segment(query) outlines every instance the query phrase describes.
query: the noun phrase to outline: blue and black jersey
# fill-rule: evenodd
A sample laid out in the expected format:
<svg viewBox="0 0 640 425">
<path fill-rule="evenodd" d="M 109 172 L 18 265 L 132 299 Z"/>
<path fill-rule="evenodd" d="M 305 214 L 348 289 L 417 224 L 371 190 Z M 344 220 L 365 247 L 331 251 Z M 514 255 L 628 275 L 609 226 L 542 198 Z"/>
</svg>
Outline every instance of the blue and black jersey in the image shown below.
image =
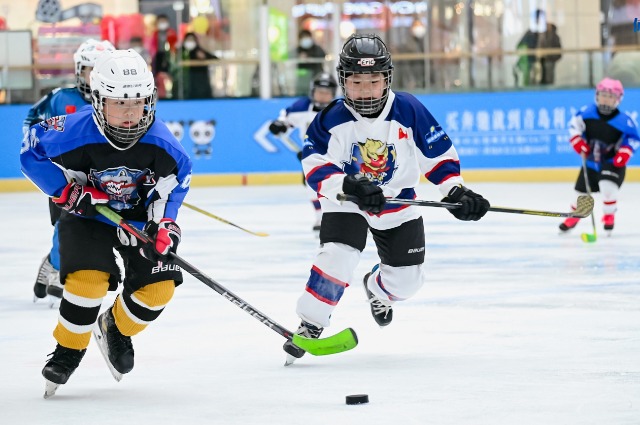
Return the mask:
<svg viewBox="0 0 640 425">
<path fill-rule="evenodd" d="M 46 194 L 53 197 L 60 195 L 64 187 L 72 180 L 84 185 L 92 186 L 108 194 L 110 198 L 109 206 L 120 214 L 125 219 L 140 223 L 165 217 L 175 220 L 180 206 L 189 188 L 192 165 L 186 152 L 161 120 L 156 120 L 145 135 L 132 147 L 123 151 L 115 149 L 101 132 L 92 117 L 93 107 L 87 105 L 74 114 L 52 117 L 29 128 L 23 140 L 20 157 L 23 173 Z M 104 217 L 98 216 L 94 219 L 109 223 Z"/>
</svg>

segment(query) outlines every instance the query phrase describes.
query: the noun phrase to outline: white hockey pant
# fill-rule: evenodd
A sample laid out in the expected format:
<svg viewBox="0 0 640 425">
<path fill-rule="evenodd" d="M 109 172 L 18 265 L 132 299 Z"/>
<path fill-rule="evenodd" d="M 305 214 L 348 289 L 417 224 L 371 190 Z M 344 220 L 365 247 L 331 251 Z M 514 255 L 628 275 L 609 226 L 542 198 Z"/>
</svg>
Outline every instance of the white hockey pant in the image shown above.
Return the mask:
<svg viewBox="0 0 640 425">
<path fill-rule="evenodd" d="M 615 214 L 617 207 L 617 200 L 619 191 L 619 187 L 615 182 L 608 180 L 601 180 L 599 183 L 600 191 L 602 195 L 603 201 L 603 213 L 606 215 L 611 214 Z"/>
<path fill-rule="evenodd" d="M 296 313 L 303 320 L 316 326 L 323 327 L 328 327 L 330 323 L 330 317 L 342 296 L 358 264 L 361 254 L 359 250 L 344 244 L 336 243 L 326 243 L 320 249 L 313 266 L 304 292 L 298 300 Z M 423 269 L 422 265 L 399 267 L 393 267 L 383 264 L 370 278 L 368 282 L 369 289 L 377 296 L 384 300 L 403 300 L 411 297 L 423 286 Z M 355 285 L 360 286 L 362 282 L 358 281 Z"/>
</svg>

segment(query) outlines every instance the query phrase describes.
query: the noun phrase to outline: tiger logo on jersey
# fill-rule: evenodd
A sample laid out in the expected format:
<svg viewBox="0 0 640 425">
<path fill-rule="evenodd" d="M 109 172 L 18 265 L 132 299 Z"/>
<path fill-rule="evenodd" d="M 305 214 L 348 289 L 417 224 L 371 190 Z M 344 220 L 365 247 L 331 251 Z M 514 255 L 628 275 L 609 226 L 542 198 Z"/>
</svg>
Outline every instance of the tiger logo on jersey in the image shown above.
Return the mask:
<svg viewBox="0 0 640 425">
<path fill-rule="evenodd" d="M 110 196 L 109 206 L 118 211 L 132 209 L 137 205 L 140 200 L 139 189 L 142 185 L 155 185 L 153 174 L 149 169 L 141 170 L 130 169 L 126 167 L 118 167 L 100 171 L 92 169 L 89 174 L 88 178 L 94 187 L 98 188 Z"/>
<path fill-rule="evenodd" d="M 378 140 L 368 138 L 365 142 L 358 142 L 353 144 L 351 151 L 351 162 L 345 169 L 348 174 L 352 174 L 361 173 L 368 177 L 371 181 L 379 185 L 385 184 L 391 179 L 396 168 L 396 151 L 394 145 L 390 145 Z M 346 170 L 347 167 L 351 169 Z"/>
</svg>

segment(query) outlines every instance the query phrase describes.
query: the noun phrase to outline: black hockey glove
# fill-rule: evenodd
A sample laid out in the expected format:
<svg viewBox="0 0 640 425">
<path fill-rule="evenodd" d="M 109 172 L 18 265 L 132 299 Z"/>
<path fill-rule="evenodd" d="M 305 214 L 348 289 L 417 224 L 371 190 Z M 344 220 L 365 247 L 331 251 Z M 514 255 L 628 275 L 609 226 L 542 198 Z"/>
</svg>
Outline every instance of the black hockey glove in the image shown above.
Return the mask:
<svg viewBox="0 0 640 425">
<path fill-rule="evenodd" d="M 269 127 L 269 131 L 274 135 L 278 135 L 287 131 L 287 126 L 284 122 L 277 120 L 271 123 Z"/>
<path fill-rule="evenodd" d="M 452 188 L 449 193 L 448 196 L 442 199 L 443 202 L 460 203 L 463 205 L 459 208 L 447 210 L 459 220 L 468 221 L 472 220 L 476 221 L 483 217 L 490 207 L 490 203 L 480 195 L 461 185 Z"/>
<path fill-rule="evenodd" d="M 158 223 L 151 221 L 147 222 L 144 227 L 144 231 L 154 240 L 150 243 L 143 244 L 140 250 L 141 255 L 154 263 L 159 261 L 166 262 L 170 252 L 176 252 L 177 247 L 181 240 L 181 231 L 178 225 L 172 219 L 164 218 Z"/>
<path fill-rule="evenodd" d="M 361 174 L 357 174 L 355 175 L 348 175 L 344 178 L 342 191 L 346 194 L 354 196 L 358 198 L 357 202 L 356 202 L 360 210 L 370 212 L 374 214 L 380 213 L 384 208 L 386 201 L 381 188 L 373 183 L 365 176 Z"/>
</svg>

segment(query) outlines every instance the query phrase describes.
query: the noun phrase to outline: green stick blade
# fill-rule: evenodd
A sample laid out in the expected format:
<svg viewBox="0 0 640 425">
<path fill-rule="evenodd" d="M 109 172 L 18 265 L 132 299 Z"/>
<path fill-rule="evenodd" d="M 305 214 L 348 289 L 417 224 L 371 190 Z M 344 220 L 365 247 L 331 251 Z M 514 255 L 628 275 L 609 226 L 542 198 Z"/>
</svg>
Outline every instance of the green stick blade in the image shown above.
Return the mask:
<svg viewBox="0 0 640 425">
<path fill-rule="evenodd" d="M 583 242 L 590 243 L 596 242 L 597 238 L 596 234 L 582 233 L 581 236 Z"/>
<path fill-rule="evenodd" d="M 318 356 L 336 354 L 350 350 L 356 347 L 358 343 L 357 335 L 352 328 L 347 328 L 339 333 L 325 338 L 316 339 L 308 338 L 295 334 L 293 336 L 292 341 L 295 345 L 309 353 Z"/>
</svg>

